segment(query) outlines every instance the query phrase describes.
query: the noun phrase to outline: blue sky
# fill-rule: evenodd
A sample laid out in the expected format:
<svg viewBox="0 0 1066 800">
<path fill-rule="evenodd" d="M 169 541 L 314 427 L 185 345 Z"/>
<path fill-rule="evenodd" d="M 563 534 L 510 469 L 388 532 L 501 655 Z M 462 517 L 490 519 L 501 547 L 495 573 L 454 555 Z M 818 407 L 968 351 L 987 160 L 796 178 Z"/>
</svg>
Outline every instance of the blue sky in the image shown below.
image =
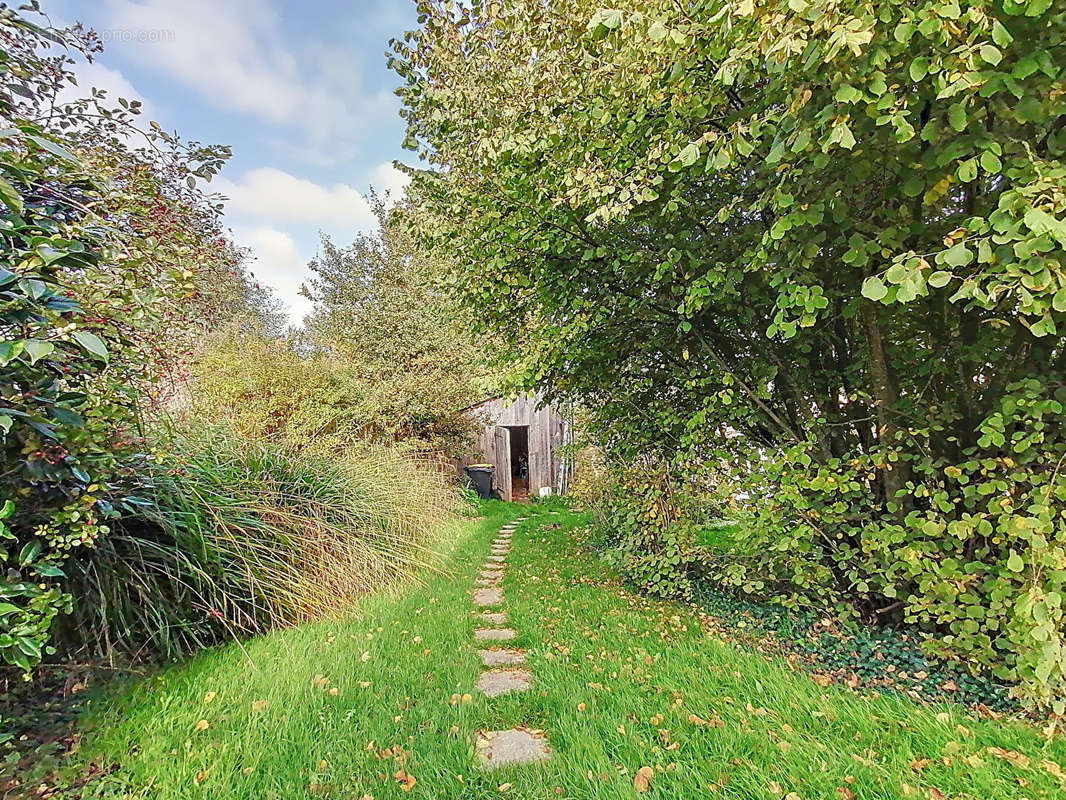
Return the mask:
<svg viewBox="0 0 1066 800">
<path fill-rule="evenodd" d="M 228 196 L 226 219 L 237 241 L 254 252 L 253 273 L 287 305 L 291 321 L 298 323 L 310 306 L 297 292 L 306 275 L 305 265 L 317 250 L 320 229 L 343 243 L 374 224 L 365 196 L 370 186 L 397 194 L 405 177 L 391 166 L 394 160 L 409 161 L 413 155 L 401 149 L 403 125 L 394 91 L 398 79 L 385 66 L 388 39 L 416 26 L 413 0 L 69 0 L 43 0 L 43 10 L 57 23 L 80 21 L 101 33 L 106 49 L 94 64 L 79 66 L 79 86 L 86 91 L 90 85 L 108 90 L 110 98 L 141 99 L 145 116 L 188 139 L 232 145 L 234 157 L 209 187 Z"/>
</svg>

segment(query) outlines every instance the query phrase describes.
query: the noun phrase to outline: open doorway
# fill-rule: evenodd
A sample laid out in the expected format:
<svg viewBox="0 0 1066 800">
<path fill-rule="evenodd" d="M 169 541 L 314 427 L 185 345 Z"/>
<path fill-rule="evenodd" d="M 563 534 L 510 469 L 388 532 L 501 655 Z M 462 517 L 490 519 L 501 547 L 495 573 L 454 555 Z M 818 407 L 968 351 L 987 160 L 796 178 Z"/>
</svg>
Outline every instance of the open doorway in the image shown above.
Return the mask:
<svg viewBox="0 0 1066 800">
<path fill-rule="evenodd" d="M 529 448 L 528 444 L 529 425 L 507 426 L 510 436 L 510 446 L 511 462 L 510 466 L 512 489 L 512 499 L 516 501 L 524 501 L 529 499 Z"/>
</svg>

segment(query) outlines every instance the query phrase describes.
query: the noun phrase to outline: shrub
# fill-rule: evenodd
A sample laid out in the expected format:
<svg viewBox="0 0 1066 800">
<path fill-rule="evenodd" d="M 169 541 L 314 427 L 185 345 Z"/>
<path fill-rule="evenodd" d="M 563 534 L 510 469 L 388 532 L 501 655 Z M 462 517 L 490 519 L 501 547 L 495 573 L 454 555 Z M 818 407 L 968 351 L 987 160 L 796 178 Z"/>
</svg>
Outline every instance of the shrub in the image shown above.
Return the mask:
<svg viewBox="0 0 1066 800">
<path fill-rule="evenodd" d="M 57 588 L 72 553 L 82 553 L 108 535 L 111 503 L 124 493 L 140 418 L 139 405 L 163 375 L 172 373 L 174 355 L 225 307 L 232 307 L 247 288 L 241 255 L 221 232 L 217 212 L 196 186 L 196 178 L 210 178 L 226 158 L 227 149 L 185 143 L 157 128 L 140 134 L 134 124 L 140 103 L 122 100 L 112 108 L 103 92 L 70 103 L 61 98 L 74 83 L 69 52 L 91 57 L 99 48 L 99 40 L 79 27 L 59 31 L 36 24 L 36 2 L 18 9 L 0 8 L 0 258 L 0 443 L 3 461 L 0 498 L 6 516 L 0 534 L 0 661 L 29 671 L 47 649 L 48 632 L 56 614 L 69 607 L 71 599 Z M 152 146 L 133 149 L 133 136 Z"/>
<path fill-rule="evenodd" d="M 590 511 L 593 532 L 608 549 L 622 575 L 637 586 L 653 595 L 670 598 L 689 598 L 693 592 L 692 576 L 698 561 L 698 534 L 707 517 L 708 509 L 693 492 L 684 490 L 682 481 L 662 463 L 646 458 L 608 465 L 596 450 L 585 450 L 580 456 L 571 490 L 575 500 Z"/>
<path fill-rule="evenodd" d="M 148 472 L 150 481 L 139 496 L 130 497 L 111 534 L 73 561 L 65 591 L 77 598 L 73 613 L 62 621 L 59 639 L 65 650 L 93 656 L 141 654 L 175 657 L 228 638 L 243 636 L 343 612 L 363 593 L 389 584 L 432 560 L 431 542 L 451 517 L 455 501 L 453 491 L 435 468 L 388 449 L 370 445 L 339 451 L 312 453 L 262 441 L 246 440 L 219 429 L 176 435 L 165 458 Z"/>
</svg>

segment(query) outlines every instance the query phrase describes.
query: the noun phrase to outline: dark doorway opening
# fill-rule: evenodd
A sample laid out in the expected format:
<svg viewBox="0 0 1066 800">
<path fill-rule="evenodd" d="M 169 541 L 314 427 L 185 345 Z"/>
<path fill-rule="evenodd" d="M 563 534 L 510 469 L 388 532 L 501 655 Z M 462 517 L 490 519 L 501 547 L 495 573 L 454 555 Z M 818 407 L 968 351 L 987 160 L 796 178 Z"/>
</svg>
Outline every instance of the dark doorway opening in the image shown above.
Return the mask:
<svg viewBox="0 0 1066 800">
<path fill-rule="evenodd" d="M 529 425 L 522 426 L 507 426 L 510 436 L 512 499 L 518 501 L 529 499 L 529 452 L 528 441 Z"/>
</svg>

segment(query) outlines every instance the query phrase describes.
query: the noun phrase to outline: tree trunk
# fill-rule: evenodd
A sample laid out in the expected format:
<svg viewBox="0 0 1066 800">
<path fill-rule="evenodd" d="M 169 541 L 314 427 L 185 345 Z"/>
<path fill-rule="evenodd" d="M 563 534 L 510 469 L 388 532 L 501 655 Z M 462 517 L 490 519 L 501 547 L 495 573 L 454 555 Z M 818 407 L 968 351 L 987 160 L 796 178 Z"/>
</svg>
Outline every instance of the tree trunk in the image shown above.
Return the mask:
<svg viewBox="0 0 1066 800">
<path fill-rule="evenodd" d="M 898 428 L 893 417 L 898 397 L 887 358 L 876 310 L 870 302 L 862 302 L 862 315 L 868 339 L 868 377 L 871 393 L 875 401 L 878 424 L 878 440 L 881 445 L 890 448 L 895 445 Z M 905 462 L 887 462 L 882 479 L 886 501 L 892 501 L 903 488 L 907 479 L 907 471 Z M 899 498 L 902 513 L 902 506 L 906 505 L 903 498 Z"/>
</svg>

